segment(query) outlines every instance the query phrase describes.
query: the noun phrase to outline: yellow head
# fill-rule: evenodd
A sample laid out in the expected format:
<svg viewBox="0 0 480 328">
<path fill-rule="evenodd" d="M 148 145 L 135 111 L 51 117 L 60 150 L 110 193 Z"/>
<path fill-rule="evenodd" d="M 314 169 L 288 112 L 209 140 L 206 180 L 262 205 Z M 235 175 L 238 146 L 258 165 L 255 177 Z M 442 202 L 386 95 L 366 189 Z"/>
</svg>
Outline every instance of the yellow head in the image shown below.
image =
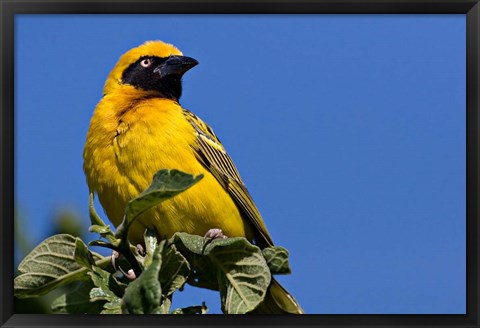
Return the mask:
<svg viewBox="0 0 480 328">
<path fill-rule="evenodd" d="M 158 92 L 160 96 L 176 100 L 181 96 L 181 78 L 186 71 L 198 64 L 196 60 L 190 57 L 182 56 L 182 52 L 173 45 L 159 41 L 148 41 L 143 44 L 130 50 L 121 56 L 119 60 L 109 75 L 104 87 L 104 94 L 107 95 L 118 90 L 122 90 L 126 86 L 133 87 L 140 90 Z"/>
</svg>

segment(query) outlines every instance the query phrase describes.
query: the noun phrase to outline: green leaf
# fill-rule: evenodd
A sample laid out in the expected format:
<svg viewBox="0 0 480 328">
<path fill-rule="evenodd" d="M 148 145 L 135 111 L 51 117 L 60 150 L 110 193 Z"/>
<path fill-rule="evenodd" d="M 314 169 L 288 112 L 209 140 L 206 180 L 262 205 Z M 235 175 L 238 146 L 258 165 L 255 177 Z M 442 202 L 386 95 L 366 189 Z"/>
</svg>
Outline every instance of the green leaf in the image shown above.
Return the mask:
<svg viewBox="0 0 480 328">
<path fill-rule="evenodd" d="M 76 283 L 76 286 L 53 301 L 51 306 L 53 313 L 81 314 L 99 314 L 102 310 L 104 302 L 103 301 L 91 302 L 90 297 L 90 291 L 93 287 L 93 284 L 90 282 L 83 282 L 81 283 Z"/>
<path fill-rule="evenodd" d="M 89 228 L 89 232 L 97 233 L 101 235 L 103 237 L 108 239 L 108 236 L 110 236 L 114 237 L 114 234 L 110 227 L 111 226 L 92 225 Z"/>
<path fill-rule="evenodd" d="M 125 294 L 123 298 L 123 304 L 126 313 L 135 314 L 160 314 L 162 311 L 161 303 L 162 297 L 162 291 L 161 286 L 158 280 L 158 277 L 162 262 L 161 255 L 162 250 L 166 241 L 162 241 L 157 247 L 153 255 L 152 262 L 138 278 L 129 284 L 125 291 Z"/>
<path fill-rule="evenodd" d="M 219 288 L 222 302 L 222 312 L 230 314 L 238 314 L 250 312 L 256 308 L 263 300 L 271 280 L 270 270 L 260 249 L 244 238 L 230 238 L 214 240 L 204 247 L 203 237 L 191 235 L 184 233 L 177 233 L 172 237 L 172 241 L 180 252 L 186 257 L 192 268 L 193 273 L 192 278 L 188 282 L 196 286 Z"/>
<path fill-rule="evenodd" d="M 89 297 L 91 302 L 107 301 L 101 304 L 103 304 L 102 310 L 101 308 L 100 314 L 122 314 L 121 304 L 122 306 L 122 298 L 117 296 L 104 286 L 105 287 L 95 287 L 90 290 Z"/>
<path fill-rule="evenodd" d="M 105 296 L 103 299 L 110 302 L 114 301 L 118 297 L 122 296 L 126 287 L 126 285 L 119 283 L 113 274 L 97 266 L 93 266 L 89 274 L 94 285 L 102 290 Z M 100 293 L 96 296 L 99 297 Z"/>
<path fill-rule="evenodd" d="M 102 237 L 107 239 L 110 243 L 115 244 L 116 240 L 115 236 L 111 229 L 109 225 L 104 222 L 97 213 L 94 206 L 94 193 L 89 193 L 89 211 L 91 223 L 92 224 L 89 228 L 90 233 L 91 232 L 99 233 Z"/>
<path fill-rule="evenodd" d="M 159 280 L 162 287 L 162 294 L 165 296 L 169 296 L 173 294 L 177 289 L 182 288 L 184 284 L 185 284 L 190 273 L 190 266 L 185 257 L 172 246 L 170 247 L 166 246 L 163 250 L 162 255 L 162 261 L 161 268 L 159 274 Z"/>
<path fill-rule="evenodd" d="M 243 314 L 252 311 L 265 299 L 266 292 L 271 280 L 271 275 L 267 264 L 259 248 L 251 244 L 244 238 L 227 238 L 212 243 L 211 248 L 208 253 L 209 257 L 220 272 L 219 279 L 220 292 L 222 303 L 222 312 L 229 314 Z"/>
<path fill-rule="evenodd" d="M 128 230 L 128 226 L 142 213 L 154 206 L 184 191 L 192 186 L 200 180 L 204 176 L 202 175 L 195 176 L 176 170 L 172 170 L 164 169 L 157 172 L 153 177 L 153 181 L 149 187 L 139 195 L 128 203 L 126 208 L 124 222 L 117 228 L 116 237 L 121 238 L 127 234 L 124 230 Z"/>
<path fill-rule="evenodd" d="M 77 239 L 74 257 L 77 263 L 85 267 L 90 271 L 89 274 L 93 283 L 98 288 L 92 288 L 90 293 L 92 301 L 103 300 L 110 302 L 115 301 L 118 297 L 122 295 L 126 286 L 118 282 L 112 273 L 97 266 L 94 261 L 92 252 L 87 247 L 80 239 Z"/>
<path fill-rule="evenodd" d="M 183 255 L 189 264 L 191 269 L 191 273 L 188 277 L 188 283 L 193 286 L 215 290 L 219 290 L 217 275 L 217 272 L 208 256 L 204 256 L 204 238 L 200 236 L 187 234 L 187 233 L 180 232 L 173 235 L 169 242 L 171 244 Z"/>
<path fill-rule="evenodd" d="M 116 298 L 111 302 L 105 303 L 103 307 L 103 309 L 100 314 L 123 314 L 122 307 L 122 299 L 120 298 Z"/>
<path fill-rule="evenodd" d="M 14 291 L 16 296 L 20 298 L 34 297 L 44 295 L 52 290 L 75 281 L 87 279 L 86 269 L 77 263 L 74 256 L 77 238 L 66 234 L 59 234 L 48 238 L 41 243 L 30 252 L 22 261 L 19 265 L 18 270 L 20 274 L 14 279 Z M 101 260 L 104 258 L 97 254 L 93 254 L 95 260 Z"/>
<path fill-rule="evenodd" d="M 166 297 L 168 298 L 164 298 L 163 302 L 161 304 L 160 309 L 160 313 L 163 314 L 169 314 L 170 309 L 172 302 L 170 297 Z"/>
<path fill-rule="evenodd" d="M 92 266 L 89 274 L 93 283 L 97 287 L 91 289 L 89 295 L 91 302 L 98 301 L 105 301 L 107 302 L 103 305 L 103 309 L 101 313 L 121 313 L 121 297 L 124 292 L 125 286 L 121 284 L 114 278 L 113 274 L 101 268 L 96 266 Z"/>
<path fill-rule="evenodd" d="M 103 289 L 99 287 L 92 287 L 88 295 L 90 300 L 93 302 L 98 301 L 105 301 L 109 299 L 113 300 L 112 294 L 111 294 L 107 292 Z"/>
<path fill-rule="evenodd" d="M 205 241 L 203 237 L 182 232 L 177 232 L 171 237 L 170 243 L 174 244 L 178 247 L 179 245 L 185 251 L 201 256 L 205 255 L 204 250 L 205 252 Z M 219 240 L 214 240 L 211 242 L 216 242 Z"/>
<path fill-rule="evenodd" d="M 208 310 L 208 309 L 203 301 L 201 306 L 194 306 L 182 308 L 179 308 L 173 311 L 172 310 L 172 314 L 206 314 Z"/>
<path fill-rule="evenodd" d="M 146 229 L 144 234 L 145 248 L 145 256 L 143 260 L 143 263 L 144 267 L 148 267 L 151 264 L 155 250 L 158 244 L 158 242 L 155 231 L 148 229 Z"/>
<path fill-rule="evenodd" d="M 267 247 L 261 250 L 265 259 L 270 270 L 271 274 L 290 274 L 291 270 L 289 266 L 288 258 L 289 254 L 287 249 L 279 246 L 274 246 L 270 247 Z"/>
<path fill-rule="evenodd" d="M 92 253 L 88 250 L 88 248 L 82 240 L 78 239 L 75 242 L 75 246 L 74 255 L 75 261 L 80 265 L 90 269 L 95 265 L 95 261 L 94 261 Z"/>
</svg>

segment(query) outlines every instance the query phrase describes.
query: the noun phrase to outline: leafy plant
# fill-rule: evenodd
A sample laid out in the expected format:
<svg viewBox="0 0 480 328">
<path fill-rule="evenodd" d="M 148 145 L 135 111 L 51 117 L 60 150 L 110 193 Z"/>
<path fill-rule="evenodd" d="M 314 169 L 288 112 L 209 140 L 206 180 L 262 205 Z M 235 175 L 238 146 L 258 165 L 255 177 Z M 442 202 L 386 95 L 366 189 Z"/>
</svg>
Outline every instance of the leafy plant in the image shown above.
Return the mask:
<svg viewBox="0 0 480 328">
<path fill-rule="evenodd" d="M 142 193 L 128 203 L 123 221 L 114 232 L 97 214 L 93 205 L 93 195 L 90 195 L 90 216 L 92 225 L 89 230 L 98 234 L 104 239 L 91 242 L 90 246 L 106 246 L 122 255 L 112 264 L 112 257 L 105 257 L 91 251 L 81 239 L 67 234 L 57 234 L 46 239 L 24 258 L 18 268 L 19 273 L 14 282 L 15 295 L 19 298 L 37 297 L 65 285 L 73 286 L 52 303 L 52 310 L 57 313 L 118 314 L 122 313 L 141 314 L 202 314 L 207 312 L 206 304 L 171 310 L 172 299 L 175 292 L 186 284 L 220 291 L 222 311 L 229 314 L 247 313 L 255 309 L 264 299 L 272 274 L 283 274 L 290 273 L 287 250 L 281 247 L 272 247 L 261 250 L 244 238 L 237 237 L 207 241 L 201 236 L 178 232 L 168 240 L 157 240 L 154 232 L 147 230 L 144 236 L 145 251 L 141 251 L 128 242 L 127 237 L 130 226 L 140 214 L 152 207 L 184 191 L 199 181 L 203 175 L 195 176 L 176 170 L 161 170 L 155 174 L 152 184 Z M 126 274 L 124 268 L 129 268 Z"/>
</svg>

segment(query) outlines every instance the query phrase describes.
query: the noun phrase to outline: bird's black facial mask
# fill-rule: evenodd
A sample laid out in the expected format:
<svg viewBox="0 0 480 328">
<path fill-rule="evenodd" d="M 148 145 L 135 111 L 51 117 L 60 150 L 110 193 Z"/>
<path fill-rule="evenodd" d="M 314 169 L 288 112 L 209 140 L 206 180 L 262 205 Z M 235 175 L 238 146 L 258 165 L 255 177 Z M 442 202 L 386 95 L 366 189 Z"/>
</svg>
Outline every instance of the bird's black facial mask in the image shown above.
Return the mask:
<svg viewBox="0 0 480 328">
<path fill-rule="evenodd" d="M 181 96 L 182 90 L 181 79 L 184 73 L 199 63 L 193 58 L 183 56 L 170 56 L 165 58 L 155 57 L 142 57 L 136 62 L 130 65 L 123 73 L 122 78 L 122 82 L 143 90 L 150 91 L 158 91 L 161 97 L 178 101 Z"/>
</svg>

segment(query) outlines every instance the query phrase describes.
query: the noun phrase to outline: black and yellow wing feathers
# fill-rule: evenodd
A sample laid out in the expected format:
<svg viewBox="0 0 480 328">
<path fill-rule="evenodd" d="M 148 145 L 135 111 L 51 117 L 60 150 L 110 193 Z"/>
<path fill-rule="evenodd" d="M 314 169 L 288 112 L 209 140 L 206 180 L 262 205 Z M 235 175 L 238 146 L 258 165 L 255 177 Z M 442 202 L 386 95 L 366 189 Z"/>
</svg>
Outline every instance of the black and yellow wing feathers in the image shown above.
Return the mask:
<svg viewBox="0 0 480 328">
<path fill-rule="evenodd" d="M 242 180 L 232 160 L 211 128 L 194 114 L 188 110 L 184 110 L 184 114 L 195 130 L 197 138 L 197 143 L 192 146 L 198 159 L 215 177 L 230 195 L 244 216 L 249 219 L 255 230 L 255 239 L 257 246 L 264 247 L 272 246 L 273 242 L 268 232 L 261 216 Z"/>
<path fill-rule="evenodd" d="M 242 180 L 232 160 L 211 128 L 194 114 L 187 110 L 183 110 L 185 115 L 194 128 L 197 136 L 197 143 L 192 146 L 198 159 L 215 177 L 219 182 L 228 192 L 244 216 L 248 218 L 255 230 L 255 236 L 256 244 L 261 248 L 273 246 L 273 242 L 268 232 L 261 216 Z M 253 313 L 274 314 L 283 314 L 287 313 L 294 314 L 304 314 L 303 310 L 293 296 L 279 284 L 277 280 L 272 277 L 272 281 L 265 299 Z"/>
</svg>

